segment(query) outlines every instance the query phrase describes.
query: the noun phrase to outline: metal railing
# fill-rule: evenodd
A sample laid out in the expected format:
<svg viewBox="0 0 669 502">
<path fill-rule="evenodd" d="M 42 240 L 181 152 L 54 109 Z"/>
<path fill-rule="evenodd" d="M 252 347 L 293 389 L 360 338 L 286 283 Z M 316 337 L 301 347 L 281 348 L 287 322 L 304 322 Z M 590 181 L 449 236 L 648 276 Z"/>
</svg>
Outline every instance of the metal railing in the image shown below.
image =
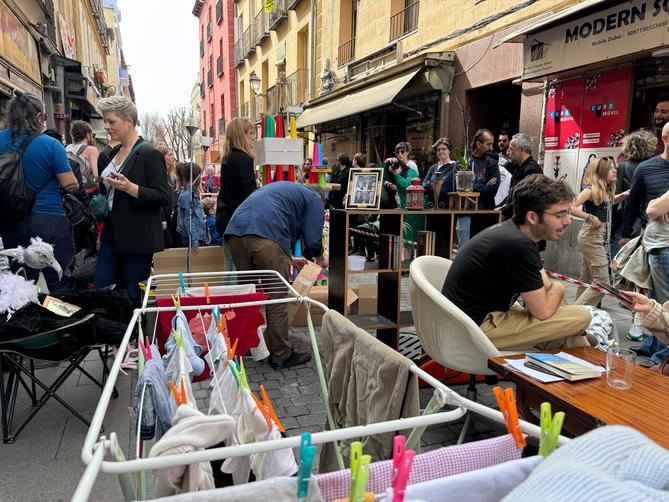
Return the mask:
<svg viewBox="0 0 669 502">
<path fill-rule="evenodd" d="M 236 40 L 234 47 L 234 67 L 236 68 L 241 64 L 243 63 L 244 59 L 244 57 L 242 53 L 242 43 L 241 39 L 237 41 Z"/>
<path fill-rule="evenodd" d="M 245 118 L 250 118 L 250 102 L 248 101 L 241 105 L 239 112 L 241 114 L 238 116 Z"/>
<path fill-rule="evenodd" d="M 288 3 L 287 8 L 290 10 L 294 9 L 300 4 L 301 0 L 288 0 Z"/>
<path fill-rule="evenodd" d="M 271 30 L 275 29 L 280 24 L 283 19 L 287 18 L 288 14 L 286 6 L 286 0 L 276 0 L 275 8 L 269 15 L 269 29 Z"/>
<path fill-rule="evenodd" d="M 269 36 L 270 32 L 270 22 L 269 15 L 263 11 L 265 9 L 261 9 L 254 19 L 254 29 L 255 39 L 254 41 L 255 45 L 259 45 L 265 38 Z"/>
<path fill-rule="evenodd" d="M 211 40 L 212 36 L 212 27 L 211 22 L 208 22 L 207 25 L 206 33 L 207 35 L 207 41 Z"/>
<path fill-rule="evenodd" d="M 281 98 L 279 92 L 279 88 L 284 89 L 284 87 L 275 85 L 267 89 L 266 94 L 267 100 L 266 105 L 268 114 L 275 114 L 281 111 L 281 109 L 283 106 L 283 101 L 280 101 L 283 96 Z"/>
<path fill-rule="evenodd" d="M 252 115 L 255 122 L 259 122 L 262 118 L 264 111 L 263 107 L 264 105 L 264 96 L 260 95 L 254 97 L 252 104 L 253 106 L 253 111 Z"/>
<path fill-rule="evenodd" d="M 244 32 L 242 36 L 242 48 L 243 46 L 242 54 L 244 58 L 248 57 L 251 53 L 255 51 L 255 46 L 253 32 L 253 25 L 251 24 Z"/>
<path fill-rule="evenodd" d="M 419 1 L 417 1 L 390 17 L 390 41 L 395 40 L 417 29 L 418 25 L 419 7 Z"/>
<path fill-rule="evenodd" d="M 223 74 L 223 65 L 222 56 L 219 56 L 216 61 L 216 72 L 217 76 L 219 76 Z"/>
<path fill-rule="evenodd" d="M 338 51 L 338 66 L 342 66 L 354 59 L 355 55 L 355 36 L 352 39 L 345 43 L 339 46 Z"/>
<path fill-rule="evenodd" d="M 208 87 L 212 87 L 213 85 L 212 72 L 213 71 L 209 70 L 207 72 L 207 85 Z"/>
<path fill-rule="evenodd" d="M 306 100 L 308 89 L 308 83 L 309 73 L 308 69 L 300 69 L 286 77 L 285 94 L 285 101 L 284 106 L 297 106 L 301 104 Z"/>
</svg>

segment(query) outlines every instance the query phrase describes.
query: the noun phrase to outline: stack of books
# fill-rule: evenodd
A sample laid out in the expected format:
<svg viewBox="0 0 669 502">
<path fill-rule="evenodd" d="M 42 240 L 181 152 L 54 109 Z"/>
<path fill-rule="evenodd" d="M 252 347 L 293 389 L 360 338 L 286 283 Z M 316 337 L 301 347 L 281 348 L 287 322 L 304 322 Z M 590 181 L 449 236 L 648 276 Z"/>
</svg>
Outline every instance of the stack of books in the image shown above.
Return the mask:
<svg viewBox="0 0 669 502">
<path fill-rule="evenodd" d="M 380 269 L 399 269 L 402 262 L 403 248 L 400 237 L 398 235 L 386 234 L 379 234 L 379 240 L 378 261 Z"/>
<path fill-rule="evenodd" d="M 426 255 L 435 255 L 436 232 L 432 231 L 419 231 L 417 235 L 416 257 Z"/>
<path fill-rule="evenodd" d="M 537 370 L 558 376 L 570 381 L 574 381 L 592 378 L 596 378 L 601 376 L 601 371 L 588 366 L 583 365 L 555 354 L 539 353 L 527 353 L 527 362 L 538 366 Z"/>
</svg>

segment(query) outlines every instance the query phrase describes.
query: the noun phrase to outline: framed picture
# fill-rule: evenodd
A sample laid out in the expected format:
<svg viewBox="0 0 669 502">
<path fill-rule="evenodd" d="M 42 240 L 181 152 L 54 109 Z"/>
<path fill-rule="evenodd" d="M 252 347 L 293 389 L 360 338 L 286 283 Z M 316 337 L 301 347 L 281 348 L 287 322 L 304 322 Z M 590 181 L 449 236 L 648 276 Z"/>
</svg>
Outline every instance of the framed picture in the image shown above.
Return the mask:
<svg viewBox="0 0 669 502">
<path fill-rule="evenodd" d="M 349 175 L 348 191 L 346 199 L 347 203 L 346 208 L 377 210 L 380 206 L 383 175 L 383 168 L 350 168 Z"/>
</svg>

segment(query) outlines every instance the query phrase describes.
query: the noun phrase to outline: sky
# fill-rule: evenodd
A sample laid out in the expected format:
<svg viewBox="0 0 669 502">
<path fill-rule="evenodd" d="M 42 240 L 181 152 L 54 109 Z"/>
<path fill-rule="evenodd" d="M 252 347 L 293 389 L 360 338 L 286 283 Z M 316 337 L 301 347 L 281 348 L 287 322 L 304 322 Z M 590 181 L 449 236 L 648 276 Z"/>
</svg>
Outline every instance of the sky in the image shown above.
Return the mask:
<svg viewBox="0 0 669 502">
<path fill-rule="evenodd" d="M 163 118 L 170 109 L 181 107 L 190 108 L 190 94 L 193 86 L 198 77 L 199 54 L 198 21 L 192 14 L 194 0 L 118 0 L 118 6 L 121 11 L 121 21 L 120 26 L 124 53 L 133 81 L 137 105 L 140 116 L 148 112 L 158 112 Z"/>
</svg>

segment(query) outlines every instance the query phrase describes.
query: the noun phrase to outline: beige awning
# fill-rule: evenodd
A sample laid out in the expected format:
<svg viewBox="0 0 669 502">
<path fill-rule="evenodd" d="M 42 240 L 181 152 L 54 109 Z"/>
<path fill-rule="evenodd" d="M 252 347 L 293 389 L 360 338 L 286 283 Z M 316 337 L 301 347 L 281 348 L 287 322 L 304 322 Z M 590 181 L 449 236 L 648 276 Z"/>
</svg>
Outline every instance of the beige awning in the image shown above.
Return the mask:
<svg viewBox="0 0 669 502">
<path fill-rule="evenodd" d="M 386 81 L 323 104 L 308 108 L 297 118 L 297 129 L 334 120 L 356 114 L 382 106 L 390 104 L 415 75 L 423 69 L 418 69 Z"/>
<path fill-rule="evenodd" d="M 512 32 L 496 42 L 495 47 L 507 42 L 523 42 L 526 35 L 540 31 L 541 29 L 551 25 L 563 19 L 600 4 L 605 4 L 609 0 L 585 0 L 573 6 L 557 13 L 541 18 L 536 22 L 530 24 L 521 29 Z"/>
</svg>

